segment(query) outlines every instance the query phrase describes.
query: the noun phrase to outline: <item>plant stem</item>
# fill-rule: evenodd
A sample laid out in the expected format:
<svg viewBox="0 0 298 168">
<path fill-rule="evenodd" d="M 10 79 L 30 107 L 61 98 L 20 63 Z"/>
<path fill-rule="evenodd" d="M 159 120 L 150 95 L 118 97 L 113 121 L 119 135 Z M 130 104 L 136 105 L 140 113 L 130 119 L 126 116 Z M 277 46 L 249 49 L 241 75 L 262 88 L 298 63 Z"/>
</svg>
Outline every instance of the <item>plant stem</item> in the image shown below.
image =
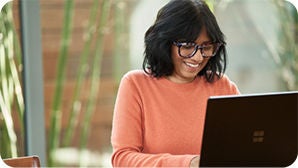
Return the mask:
<svg viewBox="0 0 298 168">
<path fill-rule="evenodd" d="M 87 62 L 90 51 L 90 46 L 92 39 L 94 31 L 95 24 L 97 11 L 99 4 L 99 0 L 93 0 L 93 5 L 92 9 L 90 13 L 90 17 L 86 33 L 86 41 L 84 44 L 83 51 L 80 57 L 79 69 L 78 72 L 75 89 L 74 90 L 74 95 L 71 102 L 72 104 L 70 115 L 66 129 L 65 137 L 63 140 L 63 146 L 67 146 L 70 145 L 78 120 L 79 112 L 81 104 L 79 98 L 81 94 L 81 90 L 83 82 L 83 77 L 85 76 L 87 69 L 86 67 L 88 66 Z"/>
<path fill-rule="evenodd" d="M 80 148 L 81 154 L 83 153 L 83 149 L 86 147 L 87 141 L 89 134 L 89 130 L 91 118 L 95 108 L 95 103 L 97 98 L 100 82 L 101 67 L 101 63 L 103 52 L 104 47 L 103 40 L 105 33 L 105 29 L 110 11 L 112 1 L 110 0 L 103 0 L 102 3 L 104 3 L 100 6 L 102 7 L 100 11 L 101 13 L 100 23 L 97 30 L 98 34 L 96 42 L 96 47 L 95 56 L 93 62 L 92 75 L 91 84 L 90 95 L 87 104 L 86 114 L 84 115 L 83 126 L 81 130 L 82 135 L 80 137 Z M 80 162 L 80 166 L 85 166 L 83 161 L 81 159 Z M 79 157 L 82 158 L 84 157 Z"/>
<path fill-rule="evenodd" d="M 65 72 L 66 64 L 70 42 L 72 29 L 73 14 L 74 8 L 74 1 L 72 0 L 65 0 L 64 18 L 64 22 L 62 36 L 62 40 L 60 48 L 58 64 L 56 83 L 52 109 L 50 130 L 49 137 L 49 153 L 48 166 L 53 166 L 54 162 L 53 159 L 53 155 L 55 151 L 58 147 L 59 145 L 61 121 L 61 117 L 62 113 L 60 108 L 61 108 L 62 91 L 65 77 Z"/>
</svg>

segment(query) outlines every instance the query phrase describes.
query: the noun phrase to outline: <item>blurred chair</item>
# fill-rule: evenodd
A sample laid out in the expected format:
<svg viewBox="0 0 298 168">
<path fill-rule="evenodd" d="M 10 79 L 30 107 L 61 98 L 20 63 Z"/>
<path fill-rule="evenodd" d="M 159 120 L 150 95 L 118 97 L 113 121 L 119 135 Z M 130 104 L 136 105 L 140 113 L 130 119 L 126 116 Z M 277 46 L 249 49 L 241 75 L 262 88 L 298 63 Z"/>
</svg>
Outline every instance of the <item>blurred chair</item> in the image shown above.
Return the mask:
<svg viewBox="0 0 298 168">
<path fill-rule="evenodd" d="M 34 167 L 36 168 L 40 167 L 40 161 L 38 156 L 34 155 L 32 156 L 27 156 L 12 158 L 3 159 L 4 163 L 8 166 L 6 167 L 32 167 L 30 168 Z"/>
</svg>

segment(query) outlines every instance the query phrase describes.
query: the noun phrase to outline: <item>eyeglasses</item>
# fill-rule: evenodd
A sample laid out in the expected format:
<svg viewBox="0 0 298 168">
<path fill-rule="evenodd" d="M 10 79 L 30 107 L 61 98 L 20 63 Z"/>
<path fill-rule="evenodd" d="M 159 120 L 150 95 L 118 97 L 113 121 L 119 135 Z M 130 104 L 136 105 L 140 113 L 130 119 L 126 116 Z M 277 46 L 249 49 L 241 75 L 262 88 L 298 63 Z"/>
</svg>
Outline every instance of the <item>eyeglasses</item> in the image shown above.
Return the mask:
<svg viewBox="0 0 298 168">
<path fill-rule="evenodd" d="M 184 58 L 190 58 L 194 56 L 199 49 L 203 58 L 209 58 L 215 56 L 219 48 L 222 44 L 223 43 L 216 43 L 212 42 L 203 44 L 204 45 L 199 45 L 195 43 L 191 42 L 173 42 L 174 45 L 178 47 L 178 51 L 179 55 L 180 56 Z"/>
</svg>

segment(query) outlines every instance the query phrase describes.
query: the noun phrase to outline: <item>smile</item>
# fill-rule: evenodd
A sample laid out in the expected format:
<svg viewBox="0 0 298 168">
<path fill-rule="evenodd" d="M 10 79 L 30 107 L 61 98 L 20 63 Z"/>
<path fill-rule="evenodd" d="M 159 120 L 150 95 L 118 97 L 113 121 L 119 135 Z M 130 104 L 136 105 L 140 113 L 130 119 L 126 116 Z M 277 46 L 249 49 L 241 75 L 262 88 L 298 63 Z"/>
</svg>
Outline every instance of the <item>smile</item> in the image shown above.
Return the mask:
<svg viewBox="0 0 298 168">
<path fill-rule="evenodd" d="M 193 68 L 196 68 L 200 66 L 200 64 L 194 64 L 185 62 L 186 65 Z"/>
</svg>

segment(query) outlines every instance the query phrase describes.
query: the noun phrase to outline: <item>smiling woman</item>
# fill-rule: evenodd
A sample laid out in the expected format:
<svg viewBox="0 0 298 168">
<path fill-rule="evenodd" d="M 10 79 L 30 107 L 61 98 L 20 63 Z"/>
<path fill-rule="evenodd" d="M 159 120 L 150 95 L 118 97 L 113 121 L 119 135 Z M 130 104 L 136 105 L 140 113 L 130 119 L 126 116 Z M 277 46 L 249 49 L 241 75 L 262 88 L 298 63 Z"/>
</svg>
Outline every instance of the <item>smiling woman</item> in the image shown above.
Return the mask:
<svg viewBox="0 0 298 168">
<path fill-rule="evenodd" d="M 143 70 L 136 70 L 128 72 L 122 79 L 119 88 L 114 111 L 113 127 L 111 140 L 113 148 L 112 162 L 114 167 L 140 167 L 138 166 L 153 167 L 159 166 L 166 167 L 180 167 L 199 166 L 198 157 L 199 159 L 207 97 L 217 95 L 239 94 L 238 88 L 224 73 L 226 65 L 226 53 L 224 36 L 220 29 L 214 16 L 204 1 L 200 0 L 171 0 L 159 10 L 155 21 L 145 33 L 145 48 L 143 66 Z"/>
<path fill-rule="evenodd" d="M 3 15 L 13 3 L 11 13 L 0 19 L 1 32 L 0 37 L 0 78 L 1 99 L 6 105 L 1 104 L 0 117 L 0 146 L 2 157 L 24 154 L 25 147 L 23 136 L 27 134 L 22 131 L 22 112 L 24 107 L 21 82 L 16 80 L 28 80 L 21 76 L 24 67 L 20 53 L 17 49 L 18 42 L 12 34 L 17 33 L 20 29 L 18 2 L 22 1 L 27 5 L 36 1 L 40 2 L 41 33 L 42 43 L 35 44 L 27 37 L 28 44 L 36 46 L 42 45 L 42 50 L 43 78 L 44 86 L 29 80 L 44 89 L 45 118 L 41 117 L 38 121 L 45 119 L 46 134 L 51 129 L 55 129 L 55 136 L 48 136 L 48 142 L 55 140 L 53 161 L 53 165 L 66 166 L 97 166 L 110 167 L 110 160 L 112 149 L 110 138 L 112 126 L 113 108 L 115 109 L 112 141 L 114 149 L 113 161 L 116 165 L 121 163 L 122 159 L 129 164 L 147 164 L 132 162 L 141 160 L 156 161 L 160 164 L 178 160 L 185 154 L 190 154 L 186 163 L 197 161 L 199 155 L 192 145 L 198 144 L 200 135 L 187 133 L 202 129 L 205 102 L 207 95 L 239 93 L 232 80 L 236 82 L 242 93 L 287 90 L 298 90 L 297 45 L 295 38 L 297 33 L 297 11 L 288 1 L 214 0 L 205 0 L 212 12 L 194 13 L 184 9 L 187 5 L 176 6 L 175 18 L 168 17 L 166 10 L 160 10 L 160 17 L 155 18 L 159 8 L 167 4 L 170 0 L 70 0 L 66 1 L 56 0 L 14 0 L 1 9 Z M 64 64 L 58 63 L 63 26 L 70 26 L 74 26 L 65 33 L 72 36 L 62 44 L 70 43 Z M 61 107 L 54 119 L 58 127 L 51 127 L 51 115 L 54 100 L 60 100 Z M 54 98 L 56 78 L 59 73 L 64 73 L 63 84 Z M 198 17 L 190 14 L 207 14 L 210 22 L 191 21 Z M 13 13 L 16 32 L 10 27 L 3 29 L 3 26 L 8 26 L 6 17 L 10 19 Z M 214 24 L 213 14 L 226 38 L 222 39 L 222 36 Z M 150 59 L 143 61 L 144 47 L 148 48 Z M 148 45 L 144 45 L 144 34 L 152 24 L 153 28 L 147 34 Z M 228 66 L 225 66 L 224 51 L 228 51 Z M 73 22 L 67 22 L 63 19 L 67 16 L 73 16 Z M 33 137 L 40 141 L 40 134 L 33 133 Z M 31 11 L 34 17 L 26 17 L 32 21 L 37 14 Z M 34 89 L 28 92 L 38 93 L 35 86 L 31 85 Z M 69 10 L 67 3 L 72 4 L 73 9 Z M 197 23 L 189 26 L 185 21 Z M 62 72 L 57 72 L 59 64 Z M 8 1 L 0 0 L 1 5 Z M 155 141 L 160 138 L 166 142 Z M 200 0 L 191 0 L 191 2 L 200 2 Z M 119 82 L 122 75 L 123 78 L 119 87 Z M 118 88 L 118 97 L 114 105 Z M 125 149 L 133 149 L 131 153 Z M 176 151 L 183 148 L 186 151 Z M 184 19 L 185 15 L 192 16 Z M 174 20 L 168 22 L 167 18 Z M 187 1 L 181 0 L 181 4 Z M 34 147 L 46 147 L 40 145 Z"/>
</svg>

